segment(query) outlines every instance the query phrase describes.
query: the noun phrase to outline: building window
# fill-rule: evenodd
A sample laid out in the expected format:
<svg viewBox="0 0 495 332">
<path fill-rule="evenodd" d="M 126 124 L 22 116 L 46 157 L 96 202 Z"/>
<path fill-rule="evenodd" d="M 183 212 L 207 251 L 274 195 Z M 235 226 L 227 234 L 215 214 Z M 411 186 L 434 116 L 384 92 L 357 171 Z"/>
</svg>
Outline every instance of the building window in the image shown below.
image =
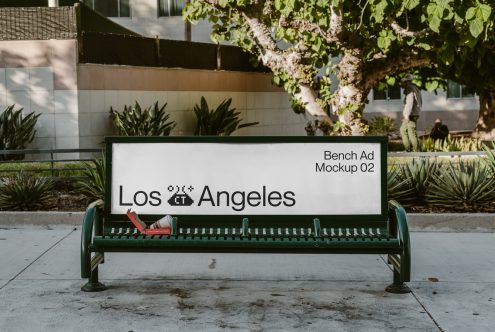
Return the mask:
<svg viewBox="0 0 495 332">
<path fill-rule="evenodd" d="M 161 17 L 176 16 L 180 16 L 182 15 L 182 11 L 185 5 L 183 0 L 158 0 L 158 6 L 159 16 Z"/>
<path fill-rule="evenodd" d="M 129 0 L 84 0 L 83 2 L 88 6 L 97 12 L 107 17 L 130 17 L 130 11 Z"/>
<path fill-rule="evenodd" d="M 447 98 L 469 98 L 474 97 L 474 94 L 468 91 L 465 85 L 462 85 L 456 82 L 449 80 L 447 82 Z"/>
<path fill-rule="evenodd" d="M 401 98 L 401 91 L 400 86 L 397 84 L 393 86 L 388 85 L 385 89 L 381 90 L 377 89 L 373 89 L 373 99 L 376 100 L 400 100 Z"/>
</svg>

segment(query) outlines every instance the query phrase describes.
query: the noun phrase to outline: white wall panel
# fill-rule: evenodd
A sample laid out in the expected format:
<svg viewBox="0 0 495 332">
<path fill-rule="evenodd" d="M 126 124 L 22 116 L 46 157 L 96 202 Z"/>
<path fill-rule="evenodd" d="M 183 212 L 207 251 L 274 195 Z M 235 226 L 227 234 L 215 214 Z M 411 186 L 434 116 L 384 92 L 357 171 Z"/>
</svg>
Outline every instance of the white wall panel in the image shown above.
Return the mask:
<svg viewBox="0 0 495 332">
<path fill-rule="evenodd" d="M 48 67 L 31 67 L 27 68 L 29 73 L 29 88 L 32 90 L 36 90 L 53 91 L 54 87 L 54 82 L 52 69 Z"/>
<path fill-rule="evenodd" d="M 6 68 L 6 85 L 8 90 L 13 91 L 25 91 L 29 89 L 29 73 L 28 68 Z"/>
<path fill-rule="evenodd" d="M 78 115 L 78 95 L 77 91 L 73 90 L 55 90 L 54 93 L 55 113 L 64 114 L 69 114 Z"/>
</svg>

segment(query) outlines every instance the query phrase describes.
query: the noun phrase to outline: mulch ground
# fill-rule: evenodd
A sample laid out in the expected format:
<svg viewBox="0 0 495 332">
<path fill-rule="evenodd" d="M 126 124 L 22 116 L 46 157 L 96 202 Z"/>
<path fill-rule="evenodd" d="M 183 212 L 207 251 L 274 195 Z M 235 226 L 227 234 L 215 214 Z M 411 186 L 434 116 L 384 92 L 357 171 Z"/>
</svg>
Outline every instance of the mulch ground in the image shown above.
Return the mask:
<svg viewBox="0 0 495 332">
<path fill-rule="evenodd" d="M 46 206 L 41 210 L 48 211 L 84 211 L 90 202 L 90 201 L 86 196 L 72 191 L 62 190 L 56 190 L 51 192 L 50 197 L 46 202 Z"/>
</svg>

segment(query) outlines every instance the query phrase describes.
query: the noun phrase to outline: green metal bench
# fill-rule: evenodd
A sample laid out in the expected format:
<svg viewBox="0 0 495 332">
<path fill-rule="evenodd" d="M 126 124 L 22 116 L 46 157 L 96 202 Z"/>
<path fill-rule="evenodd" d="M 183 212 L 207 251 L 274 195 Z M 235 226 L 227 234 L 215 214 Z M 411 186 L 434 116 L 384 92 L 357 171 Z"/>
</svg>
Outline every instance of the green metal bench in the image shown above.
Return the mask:
<svg viewBox="0 0 495 332">
<path fill-rule="evenodd" d="M 159 138 L 106 138 L 106 156 L 107 174 L 105 202 L 95 202 L 87 208 L 82 227 L 81 252 L 81 277 L 89 280 L 82 288 L 83 291 L 100 291 L 107 288 L 98 281 L 98 266 L 104 262 L 104 252 L 256 253 L 311 254 L 386 254 L 393 269 L 393 283 L 385 289 L 393 293 L 404 293 L 410 291 L 405 282 L 410 281 L 410 245 L 406 213 L 396 201 L 387 202 L 386 175 L 386 137 L 300 137 L 242 138 L 238 137 L 208 138 L 175 137 Z M 226 190 L 217 192 L 218 201 L 214 202 L 213 185 L 204 185 L 203 191 L 192 188 L 204 179 L 190 169 L 204 172 L 205 181 L 222 182 L 223 175 L 234 168 L 234 177 L 246 188 L 256 187 L 249 172 L 252 167 L 259 173 L 255 164 L 247 164 L 242 158 L 259 155 L 268 173 L 274 168 L 267 163 L 276 159 L 284 164 L 293 152 L 301 151 L 294 160 L 295 170 L 303 180 L 284 184 L 284 176 L 291 176 L 293 170 L 281 171 L 282 175 L 275 174 L 259 175 L 273 186 L 295 188 L 284 193 L 268 192 L 270 186 L 264 185 L 262 190 L 241 194 Z M 123 213 L 129 208 L 135 209 L 145 222 L 150 223 L 167 214 L 173 215 L 171 234 L 147 236 L 139 233 Z M 303 195 L 310 195 L 313 201 L 324 199 L 327 192 L 335 204 L 314 204 Z M 357 155 L 363 151 L 374 158 L 370 161 L 356 160 L 348 149 Z M 343 178 L 350 185 L 334 188 L 327 185 Z M 351 207 L 339 206 L 339 189 Z M 156 173 L 156 169 L 177 173 L 177 164 L 181 165 L 181 175 Z M 182 182 L 190 177 L 194 183 L 180 183 L 185 186 L 172 185 L 178 176 Z M 320 157 L 313 154 L 312 149 L 319 154 L 327 145 L 333 150 Z M 244 198 L 244 205 L 234 205 L 234 196 Z M 233 160 L 234 164 L 221 168 L 225 160 Z M 226 174 L 225 186 L 232 186 L 232 180 Z M 196 154 L 204 163 L 200 165 L 194 164 Z M 314 172 L 308 168 L 316 159 Z M 309 208 L 315 208 L 316 214 L 307 213 Z M 220 198 L 224 198 L 227 206 L 221 206 Z M 353 164 L 362 170 L 354 172 Z M 346 167 L 350 171 L 337 174 Z M 221 156 L 223 150 L 227 150 L 227 156 Z M 321 181 L 322 187 L 313 193 Z M 150 190 L 159 185 L 162 190 Z M 238 177 L 247 176 L 247 182 Z M 307 181 L 308 191 L 303 192 Z M 163 158 L 168 160 L 164 165 Z"/>
</svg>

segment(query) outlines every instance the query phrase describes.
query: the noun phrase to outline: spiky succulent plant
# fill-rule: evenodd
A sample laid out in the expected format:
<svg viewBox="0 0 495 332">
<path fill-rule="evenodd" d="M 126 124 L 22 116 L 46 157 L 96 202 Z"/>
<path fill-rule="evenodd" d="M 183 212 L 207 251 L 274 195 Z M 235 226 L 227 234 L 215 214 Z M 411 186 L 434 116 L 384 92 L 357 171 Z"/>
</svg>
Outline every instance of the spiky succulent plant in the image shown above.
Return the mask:
<svg viewBox="0 0 495 332">
<path fill-rule="evenodd" d="M 50 190 L 54 189 L 54 182 L 50 179 L 46 177 L 33 176 L 21 170 L 20 172 L 12 176 L 2 179 L 0 186 L 0 208 L 7 210 L 30 210 L 28 211 L 38 210 L 46 206 L 50 195 Z"/>
<path fill-rule="evenodd" d="M 231 98 L 225 100 L 215 109 L 209 109 L 208 105 L 205 98 L 201 97 L 200 105 L 195 105 L 194 111 L 197 121 L 195 132 L 195 135 L 200 136 L 229 136 L 236 130 L 245 127 L 256 125 L 259 122 L 247 123 L 241 124 L 242 118 L 240 118 L 240 112 L 236 112 L 236 108 L 229 108 L 232 102 Z"/>
<path fill-rule="evenodd" d="M 388 200 L 395 200 L 401 204 L 405 206 L 409 205 L 414 201 L 415 197 L 415 192 L 412 188 L 410 181 L 410 179 L 405 179 L 400 176 L 400 167 L 392 166 L 387 175 L 387 180 Z"/>
<path fill-rule="evenodd" d="M 434 182 L 432 183 L 426 196 L 427 202 L 432 205 L 445 208 L 454 209 L 471 210 L 475 211 L 495 203 L 495 178 L 487 165 L 482 163 L 479 159 L 468 161 L 460 161 L 458 164 L 450 163 L 445 172 L 437 173 L 434 177 Z"/>
<path fill-rule="evenodd" d="M 84 179 L 77 182 L 80 192 L 93 201 L 104 198 L 105 184 L 105 173 L 106 169 L 105 164 L 105 158 L 96 159 L 89 163 L 85 163 L 83 173 Z"/>
<path fill-rule="evenodd" d="M 407 184 L 409 185 L 413 193 L 411 197 L 411 203 L 425 204 L 426 200 L 426 194 L 429 188 L 434 181 L 435 175 L 439 173 L 440 165 L 435 159 L 423 158 L 414 158 L 409 162 L 400 166 L 398 171 L 399 173 L 398 177 L 402 180 L 408 180 Z"/>
<path fill-rule="evenodd" d="M 157 101 L 149 108 L 142 109 L 138 102 L 136 100 L 134 107 L 126 106 L 124 107 L 124 111 L 121 113 L 111 108 L 110 111 L 110 116 L 120 135 L 125 136 L 169 136 L 171 131 L 177 124 L 173 121 L 169 121 L 170 115 L 165 112 L 166 103 L 160 108 Z"/>
</svg>

